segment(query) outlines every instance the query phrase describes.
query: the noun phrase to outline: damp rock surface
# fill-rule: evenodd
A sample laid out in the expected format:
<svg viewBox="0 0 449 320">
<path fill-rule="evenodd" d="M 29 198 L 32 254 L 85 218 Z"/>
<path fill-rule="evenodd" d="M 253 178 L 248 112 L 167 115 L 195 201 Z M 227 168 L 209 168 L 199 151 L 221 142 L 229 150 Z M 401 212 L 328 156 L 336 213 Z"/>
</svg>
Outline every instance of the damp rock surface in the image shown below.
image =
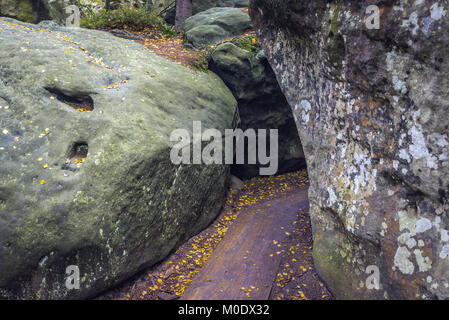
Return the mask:
<svg viewBox="0 0 449 320">
<path fill-rule="evenodd" d="M 306 157 L 311 184 L 309 191 L 314 242 L 314 261 L 318 272 L 338 298 L 415 299 L 449 299 L 449 217 L 448 115 L 449 107 L 449 3 L 445 1 L 370 1 L 380 9 L 380 29 L 368 29 L 366 25 L 366 6 L 361 1 L 290 1 L 252 0 L 250 4 L 250 13 L 266 55 L 293 111 Z M 367 270 L 379 270 L 379 290 L 369 284 Z"/>
<path fill-rule="evenodd" d="M 29 23 L 36 23 L 45 20 L 55 20 L 64 21 L 71 14 L 67 14 L 65 9 L 71 4 L 65 0 L 0 0 L 0 16 L 5 16 Z"/>
<path fill-rule="evenodd" d="M 233 128 L 238 121 L 236 102 L 230 91 L 218 77 L 211 73 L 196 72 L 154 55 L 140 44 L 117 38 L 105 32 L 54 27 L 50 30 L 4 18 L 0 18 L 0 234 L 0 298 L 66 299 L 91 297 L 162 259 L 183 242 L 207 226 L 219 212 L 224 200 L 229 167 L 224 165 L 174 165 L 170 160 L 171 132 L 180 127 L 191 131 L 193 120 L 202 121 L 202 129 L 215 128 L 223 132 L 225 128 Z M 67 290 L 66 285 L 66 268 L 72 264 L 80 269 L 80 290 Z"/>
<path fill-rule="evenodd" d="M 248 15 L 238 8 L 224 8 L 216 7 L 198 13 L 185 20 L 185 25 L 186 39 L 194 46 L 198 48 L 205 47 L 209 45 L 217 43 L 231 37 L 241 35 L 252 28 L 251 21 Z"/>
</svg>

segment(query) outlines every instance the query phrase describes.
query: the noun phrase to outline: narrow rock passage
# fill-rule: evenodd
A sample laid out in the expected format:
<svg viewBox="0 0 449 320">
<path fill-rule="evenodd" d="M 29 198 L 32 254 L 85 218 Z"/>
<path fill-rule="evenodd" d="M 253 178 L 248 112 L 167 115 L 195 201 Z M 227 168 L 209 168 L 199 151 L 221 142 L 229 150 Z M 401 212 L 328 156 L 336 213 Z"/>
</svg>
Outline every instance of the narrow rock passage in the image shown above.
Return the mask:
<svg viewBox="0 0 449 320">
<path fill-rule="evenodd" d="M 231 191 L 222 213 L 210 227 L 188 241 L 162 263 L 118 288 L 104 295 L 99 299 L 154 300 L 180 299 L 205 300 L 218 299 L 241 300 L 275 299 L 280 300 L 332 299 L 331 295 L 314 270 L 312 255 L 312 233 L 308 211 L 308 180 L 306 170 L 273 177 L 260 177 L 246 181 L 243 189 Z"/>
</svg>

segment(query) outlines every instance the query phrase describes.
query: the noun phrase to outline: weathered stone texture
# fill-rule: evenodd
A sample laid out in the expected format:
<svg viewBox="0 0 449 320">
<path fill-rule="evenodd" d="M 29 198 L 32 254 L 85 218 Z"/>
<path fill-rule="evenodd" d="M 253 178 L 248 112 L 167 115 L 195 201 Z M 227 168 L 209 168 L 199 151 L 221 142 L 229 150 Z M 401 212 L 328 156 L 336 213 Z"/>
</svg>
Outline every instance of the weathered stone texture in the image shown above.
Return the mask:
<svg viewBox="0 0 449 320">
<path fill-rule="evenodd" d="M 175 142 L 169 141 L 172 131 L 179 128 L 192 130 L 192 121 L 202 121 L 202 129 L 214 128 L 222 131 L 235 126 L 238 119 L 237 104 L 231 93 L 221 80 L 212 73 L 196 72 L 155 55 L 138 43 L 117 38 L 105 32 L 48 25 L 44 28 L 1 17 L 0 23 L 0 298 L 66 299 L 90 297 L 128 278 L 144 268 L 157 263 L 190 237 L 208 225 L 219 213 L 225 197 L 229 165 L 174 165 L 170 159 L 171 148 Z M 81 273 L 80 290 L 68 290 L 65 285 L 66 269 L 70 265 L 77 265 Z"/>
<path fill-rule="evenodd" d="M 449 298 L 449 168 L 448 164 L 449 90 L 449 1 L 294 1 L 251 0 L 250 14 L 271 65 L 292 108 L 304 149 L 311 181 L 310 195 L 314 240 L 314 260 L 319 273 L 339 298 L 405 298 L 410 299 Z M 380 29 L 370 29 L 365 26 L 366 9 L 371 3 L 380 7 Z M 368 276 L 365 271 L 370 264 L 380 268 L 380 290 L 367 289 L 365 281 Z"/>
</svg>

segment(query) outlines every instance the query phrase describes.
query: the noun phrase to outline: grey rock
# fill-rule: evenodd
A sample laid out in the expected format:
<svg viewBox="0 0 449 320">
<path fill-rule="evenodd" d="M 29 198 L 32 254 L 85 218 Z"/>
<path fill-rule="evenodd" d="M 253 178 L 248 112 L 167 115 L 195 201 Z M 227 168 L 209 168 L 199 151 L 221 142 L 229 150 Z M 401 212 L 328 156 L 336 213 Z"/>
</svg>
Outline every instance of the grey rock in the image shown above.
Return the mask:
<svg viewBox="0 0 449 320">
<path fill-rule="evenodd" d="M 259 50 L 256 55 L 256 58 L 259 60 L 266 60 L 266 58 L 265 54 L 263 50 Z"/>
<path fill-rule="evenodd" d="M 45 29 L 49 29 L 54 28 L 59 26 L 63 26 L 63 24 L 55 20 L 45 20 L 41 21 L 37 24 L 39 28 L 40 27 Z"/>
<path fill-rule="evenodd" d="M 54 26 L 50 29 L 42 29 L 10 19 L 0 18 L 0 259 L 0 298 L 67 299 L 90 297 L 128 278 L 137 272 L 160 261 L 187 239 L 207 226 L 218 214 L 224 200 L 230 167 L 223 165 L 175 165 L 170 161 L 171 133 L 176 128 L 192 129 L 192 120 L 200 120 L 204 129 L 215 128 L 221 131 L 235 126 L 238 120 L 236 102 L 230 91 L 218 77 L 211 73 L 196 72 L 157 56 L 137 43 L 118 38 L 106 32 Z M 81 273 L 81 290 L 68 290 L 65 285 L 66 269 L 70 265 L 78 266 Z"/>
<path fill-rule="evenodd" d="M 231 175 L 230 178 L 230 185 L 231 189 L 242 189 L 244 186 L 244 182 L 240 179 L 237 177 L 233 175 Z"/>
<path fill-rule="evenodd" d="M 237 36 L 243 34 L 252 28 L 252 25 L 249 16 L 237 8 L 214 8 L 201 12 L 185 20 L 185 30 L 187 40 L 192 43 L 195 47 L 199 48 L 219 42 L 228 38 Z"/>
<path fill-rule="evenodd" d="M 242 130 L 253 129 L 277 129 L 279 136 L 278 142 L 279 146 L 278 159 L 278 174 L 294 171 L 305 167 L 305 159 L 295 122 L 294 122 L 291 109 L 284 96 L 277 82 L 276 77 L 267 60 L 262 58 L 258 59 L 253 53 L 238 47 L 232 43 L 225 43 L 218 46 L 211 54 L 210 69 L 219 75 L 230 89 L 237 100 L 241 121 Z M 246 164 L 242 165 L 232 165 L 233 174 L 243 179 L 247 179 L 259 175 L 259 168 L 264 166 L 259 164 L 253 165 Z"/>
</svg>

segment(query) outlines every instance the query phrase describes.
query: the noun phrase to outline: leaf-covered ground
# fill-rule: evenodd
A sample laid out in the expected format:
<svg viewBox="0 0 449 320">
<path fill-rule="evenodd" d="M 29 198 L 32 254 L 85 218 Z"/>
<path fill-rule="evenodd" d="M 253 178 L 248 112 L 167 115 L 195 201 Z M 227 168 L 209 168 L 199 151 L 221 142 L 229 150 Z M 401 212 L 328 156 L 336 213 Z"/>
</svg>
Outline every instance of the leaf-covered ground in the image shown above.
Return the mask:
<svg viewBox="0 0 449 320">
<path fill-rule="evenodd" d="M 304 191 L 308 186 L 308 179 L 306 169 L 298 172 L 272 177 L 259 177 L 245 182 L 245 186 L 240 190 L 231 190 L 221 214 L 210 227 L 188 241 L 162 263 L 150 269 L 119 287 L 98 298 L 101 299 L 150 300 L 165 300 L 181 298 L 186 289 L 192 282 L 219 243 L 224 240 L 229 229 L 239 216 L 250 210 L 270 207 L 271 203 L 289 193 Z M 320 279 L 315 271 L 311 254 L 312 248 L 312 235 L 310 221 L 307 210 L 298 210 L 296 219 L 285 240 L 281 243 L 274 243 L 277 250 L 265 253 L 268 259 L 271 255 L 280 256 L 280 263 L 271 287 L 270 299 L 283 300 L 332 299 L 332 296 Z M 242 298 L 251 299 L 254 292 L 258 290 L 258 286 L 240 287 Z M 247 259 L 252 259 L 249 253 Z"/>
</svg>

